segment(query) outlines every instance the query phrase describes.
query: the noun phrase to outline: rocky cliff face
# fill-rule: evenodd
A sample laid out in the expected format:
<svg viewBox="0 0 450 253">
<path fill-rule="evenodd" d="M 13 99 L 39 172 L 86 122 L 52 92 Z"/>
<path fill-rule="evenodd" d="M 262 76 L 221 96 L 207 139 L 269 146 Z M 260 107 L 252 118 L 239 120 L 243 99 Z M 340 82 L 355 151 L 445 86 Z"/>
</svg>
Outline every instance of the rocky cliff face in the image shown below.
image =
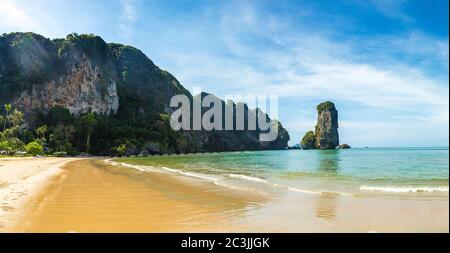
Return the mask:
<svg viewBox="0 0 450 253">
<path fill-rule="evenodd" d="M 82 113 L 91 112 L 99 114 L 104 114 L 117 113 L 119 106 L 119 99 L 115 82 L 112 78 L 101 85 L 102 78 L 99 69 L 94 67 L 92 63 L 87 59 L 83 58 L 79 62 L 69 65 L 66 74 L 59 78 L 45 82 L 40 85 L 34 85 L 29 89 L 22 91 L 18 97 L 12 100 L 12 104 L 20 108 L 25 111 L 29 122 L 33 122 L 33 112 L 40 110 L 47 111 L 51 108 L 58 106 L 66 108 L 73 114 L 78 115 Z"/>
<path fill-rule="evenodd" d="M 45 112 L 54 107 L 58 106 L 66 108 L 72 113 L 77 115 L 81 113 L 92 112 L 100 114 L 116 114 L 119 107 L 119 99 L 117 89 L 115 72 L 106 70 L 114 65 L 112 60 L 108 60 L 107 44 L 98 37 L 80 38 L 71 36 L 64 40 L 58 40 L 52 41 L 38 35 L 30 33 L 14 33 L 5 35 L 0 38 L 0 86 L 2 90 L 0 101 L 6 101 L 19 108 L 25 113 L 27 123 L 33 123 L 37 111 Z M 100 52 L 88 52 L 82 42 L 92 41 Z"/>
<path fill-rule="evenodd" d="M 339 144 L 338 125 L 338 113 L 335 106 L 332 102 L 327 101 L 327 102 L 322 103 L 317 106 L 318 115 L 317 120 L 317 124 L 315 130 L 316 139 L 317 143 L 317 148 L 324 149 L 332 149 L 336 148 Z"/>
<path fill-rule="evenodd" d="M 129 140 L 138 146 L 150 141 L 157 143 L 168 152 L 214 151 L 233 150 L 284 149 L 289 139 L 289 133 L 280 125 L 278 139 L 272 142 L 259 142 L 258 131 L 186 131 L 180 136 L 169 131 L 162 133 L 162 125 L 173 110 L 169 105 L 171 97 L 177 94 L 183 94 L 193 99 L 192 95 L 169 73 L 160 69 L 138 49 L 128 46 L 113 43 L 107 44 L 99 36 L 70 34 L 64 39 L 51 40 L 33 33 L 12 33 L 0 36 L 0 104 L 11 103 L 25 113 L 27 125 L 32 126 L 40 114 L 45 114 L 54 107 L 66 108 L 75 116 L 89 112 L 106 115 L 113 119 L 118 129 L 113 129 L 112 133 L 103 133 L 101 141 L 105 147 L 111 142 Z"/>
</svg>

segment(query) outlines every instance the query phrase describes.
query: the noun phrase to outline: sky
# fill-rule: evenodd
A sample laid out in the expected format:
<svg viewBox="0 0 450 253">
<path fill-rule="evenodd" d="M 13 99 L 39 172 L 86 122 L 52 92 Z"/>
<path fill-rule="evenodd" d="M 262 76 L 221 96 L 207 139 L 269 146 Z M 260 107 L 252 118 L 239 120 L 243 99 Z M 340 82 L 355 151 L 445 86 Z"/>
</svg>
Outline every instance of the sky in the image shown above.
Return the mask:
<svg viewBox="0 0 450 253">
<path fill-rule="evenodd" d="M 299 142 L 305 132 L 314 129 L 317 103 L 329 100 L 334 102 L 339 112 L 339 130 L 341 143 L 347 143 L 355 147 L 448 146 L 449 140 L 449 0 L 338 0 L 334 1 L 224 0 L 186 0 L 182 1 L 128 0 L 68 1 L 0 0 L 0 33 L 33 31 L 50 38 L 61 38 L 70 33 L 91 33 L 101 36 L 105 41 L 129 44 L 142 50 L 155 64 L 171 73 L 187 88 L 200 87 L 205 91 L 223 97 L 230 95 L 278 95 L 278 118 L 291 135 L 291 145 Z"/>
</svg>

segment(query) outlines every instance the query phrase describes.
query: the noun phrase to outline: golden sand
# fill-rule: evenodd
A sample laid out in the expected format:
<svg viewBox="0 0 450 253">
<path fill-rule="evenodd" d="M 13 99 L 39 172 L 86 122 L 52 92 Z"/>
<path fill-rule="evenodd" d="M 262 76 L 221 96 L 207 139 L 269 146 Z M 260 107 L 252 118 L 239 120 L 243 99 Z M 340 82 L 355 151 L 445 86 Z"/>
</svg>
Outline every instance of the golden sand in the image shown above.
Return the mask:
<svg viewBox="0 0 450 253">
<path fill-rule="evenodd" d="M 223 188 L 193 183 L 183 182 L 175 178 L 165 175 L 142 173 L 124 168 L 111 166 L 99 160 L 91 159 L 70 163 L 64 168 L 64 172 L 30 202 L 24 215 L 12 231 L 40 232 L 157 232 L 202 231 L 228 231 L 230 217 L 238 217 L 245 208 L 251 205 L 255 205 L 255 201 L 262 200 L 261 196 L 241 196 L 228 193 Z"/>
<path fill-rule="evenodd" d="M 7 230 L 15 232 L 449 232 L 449 199 L 435 200 L 389 199 L 384 198 L 339 196 L 335 194 L 308 194 L 284 191 L 261 193 L 230 189 L 199 180 L 162 173 L 141 172 L 125 167 L 110 165 L 99 159 L 86 159 L 71 162 L 39 192 L 31 198 L 16 219 L 17 223 Z"/>
<path fill-rule="evenodd" d="M 77 160 L 77 158 L 46 158 L 21 157 L 19 158 L 0 158 L 0 231 L 9 231 L 11 224 L 16 218 L 17 214 L 21 212 L 23 208 L 27 203 L 29 199 L 33 197 L 36 193 L 41 191 L 44 186 L 62 171 L 60 167 L 71 161 Z"/>
</svg>

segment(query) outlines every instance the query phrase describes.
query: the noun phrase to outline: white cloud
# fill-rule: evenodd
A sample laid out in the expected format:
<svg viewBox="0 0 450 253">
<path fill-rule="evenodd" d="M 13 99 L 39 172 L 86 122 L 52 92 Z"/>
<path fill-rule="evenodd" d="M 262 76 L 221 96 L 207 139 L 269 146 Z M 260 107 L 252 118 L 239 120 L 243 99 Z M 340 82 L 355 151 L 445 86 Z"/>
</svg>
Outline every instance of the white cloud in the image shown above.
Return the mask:
<svg viewBox="0 0 450 253">
<path fill-rule="evenodd" d="M 143 40 L 133 43 L 150 53 L 152 59 L 175 75 L 188 88 L 201 85 L 205 91 L 214 93 L 222 97 L 228 94 L 279 94 L 281 104 L 287 97 L 289 101 L 297 101 L 296 108 L 288 109 L 281 120 L 291 133 L 305 131 L 312 128 L 315 120 L 314 103 L 328 99 L 347 106 L 347 111 L 341 110 L 339 114 L 344 116 L 340 132 L 350 141 L 375 139 L 381 128 L 390 133 L 389 138 L 404 140 L 413 136 L 429 133 L 448 139 L 449 104 L 448 71 L 449 66 L 448 38 L 437 38 L 417 30 L 406 31 L 402 33 L 372 36 L 368 34 L 351 36 L 335 36 L 342 24 L 353 25 L 337 17 L 326 17 L 337 22 L 327 22 L 324 26 L 309 20 L 318 13 L 308 13 L 309 8 L 300 8 L 293 18 L 288 12 L 276 13 L 265 11 L 254 1 L 238 4 L 221 4 L 219 8 L 205 7 L 205 13 L 193 12 L 175 18 L 156 8 L 164 8 L 164 4 L 147 10 L 152 13 L 147 13 L 139 36 L 143 36 Z M 1 0 L 0 11 L 0 31 L 19 31 L 32 30 L 48 36 L 55 32 L 71 28 L 78 32 L 79 27 L 70 22 L 64 24 L 64 29 L 56 29 L 60 24 L 52 22 L 45 7 L 35 9 L 32 16 L 27 6 L 34 2 L 29 1 L 25 4 L 10 0 Z M 121 7 L 117 27 L 123 40 L 130 43 L 134 25 L 138 20 L 138 2 L 134 0 L 120 0 Z M 383 0 L 368 2 L 385 15 L 405 21 L 409 19 L 403 12 L 404 2 Z M 362 112 L 372 109 L 384 112 L 372 117 Z M 312 110 L 312 115 L 298 115 L 305 110 Z M 346 129 L 360 133 L 353 136 Z M 88 21 L 80 28 L 93 25 Z M 408 130 L 402 130 L 401 124 L 408 126 Z M 345 113 L 351 113 L 351 117 L 346 118 Z M 304 16 L 308 21 L 302 22 Z"/>
<path fill-rule="evenodd" d="M 34 32 L 49 37 L 57 37 L 65 34 L 63 31 L 61 22 L 56 22 L 54 18 L 49 14 L 50 10 L 46 8 L 50 5 L 42 4 L 36 4 L 36 1 L 28 0 L 1 0 L 0 9 L 0 33 L 19 32 Z"/>
<path fill-rule="evenodd" d="M 3 0 L 0 6 L 0 29 L 6 31 L 29 31 L 34 30 L 38 28 L 38 24 L 32 19 L 30 15 L 16 5 L 15 1 Z"/>
<path fill-rule="evenodd" d="M 188 87 L 200 85 L 212 92 L 222 96 L 227 93 L 254 94 L 276 94 L 280 96 L 280 101 L 287 97 L 297 100 L 299 104 L 312 100 L 316 101 L 329 100 L 338 101 L 342 104 L 350 104 L 356 112 L 362 108 L 373 108 L 385 112 L 376 118 L 355 120 L 356 114 L 352 114 L 354 124 L 343 123 L 342 126 L 362 131 L 359 136 L 348 136 L 349 132 L 342 129 L 345 138 L 359 138 L 374 142 L 382 129 L 390 133 L 388 137 L 404 142 L 413 136 L 433 131 L 438 139 L 448 139 L 449 98 L 448 77 L 448 38 L 444 39 L 434 38 L 421 31 L 413 31 L 395 35 L 371 37 L 367 35 L 358 37 L 346 41 L 333 39 L 333 34 L 302 29 L 301 25 L 290 24 L 289 20 L 270 17 L 247 6 L 230 11 L 223 12 L 217 27 L 208 20 L 199 25 L 214 27 L 214 41 L 220 41 L 212 46 L 206 41 L 197 41 L 204 50 L 172 50 L 163 54 L 172 65 L 171 70 Z M 291 132 L 311 129 L 314 117 L 300 117 L 292 115 L 281 119 Z M 182 34 L 186 27 L 172 27 L 172 32 Z M 205 53 L 207 47 L 214 47 L 216 53 Z M 430 71 L 438 71 L 441 75 L 436 75 Z"/>
<path fill-rule="evenodd" d="M 118 25 L 120 33 L 127 39 L 131 36 L 133 27 L 134 24 L 137 19 L 137 11 L 135 5 L 135 1 L 133 0 L 120 0 L 121 8 L 121 15 L 120 20 Z"/>
</svg>

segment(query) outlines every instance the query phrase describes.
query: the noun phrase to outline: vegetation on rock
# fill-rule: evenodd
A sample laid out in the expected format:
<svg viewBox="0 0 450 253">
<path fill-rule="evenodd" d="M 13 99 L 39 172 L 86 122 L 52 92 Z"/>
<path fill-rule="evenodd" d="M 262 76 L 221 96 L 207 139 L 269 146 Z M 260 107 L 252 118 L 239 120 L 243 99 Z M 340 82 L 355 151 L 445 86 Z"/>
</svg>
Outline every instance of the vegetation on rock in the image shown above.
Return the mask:
<svg viewBox="0 0 450 253">
<path fill-rule="evenodd" d="M 284 149 L 289 139 L 287 131 L 279 124 L 278 140 L 268 143 L 260 142 L 258 136 L 261 131 L 175 131 L 170 127 L 170 115 L 174 110 L 169 106 L 171 97 L 178 94 L 185 94 L 191 101 L 195 98 L 168 72 L 160 69 L 141 51 L 133 47 L 114 43 L 106 43 L 100 36 L 71 34 L 65 38 L 51 40 L 34 33 L 11 33 L 0 36 L 0 103 L 12 104 L 1 113 L 0 124 L 0 151 L 10 154 L 24 149 L 24 143 L 36 141 L 43 146 L 45 153 L 65 152 L 70 155 L 82 152 L 98 155 L 127 155 L 138 154 L 142 151 L 153 152 L 146 149 L 148 143 L 155 143 L 160 153 L 172 153 L 272 149 Z M 83 94 L 83 89 L 89 90 Z M 246 113 L 250 111 L 246 106 Z"/>
<path fill-rule="evenodd" d="M 334 103 L 330 102 L 331 101 L 327 101 L 322 103 L 318 105 L 317 106 L 316 108 L 319 114 L 320 113 L 323 111 L 327 110 L 331 110 L 335 109 L 335 107 Z"/>
<path fill-rule="evenodd" d="M 327 101 L 320 104 L 316 107 L 318 114 L 317 119 L 317 123 L 315 127 L 315 131 L 308 131 L 305 135 L 300 143 L 303 149 L 333 149 L 339 146 L 338 123 L 338 115 L 334 103 Z"/>
<path fill-rule="evenodd" d="M 313 131 L 307 131 L 301 141 L 301 145 L 302 149 L 315 149 L 316 147 L 316 137 Z"/>
</svg>

